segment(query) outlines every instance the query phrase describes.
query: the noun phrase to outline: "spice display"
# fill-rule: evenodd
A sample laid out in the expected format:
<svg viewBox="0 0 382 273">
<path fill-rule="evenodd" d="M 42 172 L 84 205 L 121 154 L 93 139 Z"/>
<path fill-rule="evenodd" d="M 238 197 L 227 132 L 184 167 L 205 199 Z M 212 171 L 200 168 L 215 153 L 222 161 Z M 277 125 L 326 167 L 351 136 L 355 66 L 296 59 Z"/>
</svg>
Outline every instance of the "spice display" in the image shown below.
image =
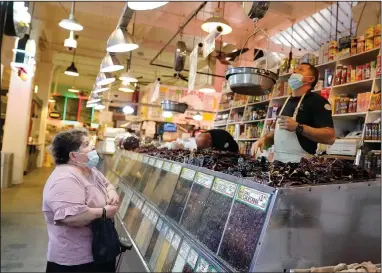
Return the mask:
<svg viewBox="0 0 382 273">
<path fill-rule="evenodd" d="M 245 110 L 243 118 L 244 121 L 248 121 L 264 119 L 266 116 L 267 111 L 265 107 L 264 109 L 264 105 L 263 108 L 252 106 L 253 107 L 249 107 Z"/>
<path fill-rule="evenodd" d="M 357 54 L 361 53 L 365 51 L 365 38 L 364 36 L 360 36 L 359 38 L 358 36 L 357 43 Z"/>
<path fill-rule="evenodd" d="M 352 37 L 351 40 L 351 55 L 357 54 L 357 39 L 356 37 Z"/>
<path fill-rule="evenodd" d="M 160 233 L 155 245 L 150 259 L 149 262 L 150 270 L 151 268 L 153 272 L 155 267 L 157 261 L 160 254 L 160 251 L 165 241 L 166 233 L 167 235 L 168 228 L 167 224 L 163 223 Z"/>
<path fill-rule="evenodd" d="M 180 235 L 176 234 L 175 234 L 171 242 L 169 250 L 163 265 L 161 269 L 161 272 L 170 272 L 175 260 L 178 249 L 180 245 L 181 239 Z"/>
<path fill-rule="evenodd" d="M 196 171 L 187 168 L 183 168 L 180 176 L 177 183 L 170 203 L 166 212 L 167 216 L 174 220 L 174 221 L 179 222 L 187 200 L 188 194 L 189 196 L 190 191 Z"/>
<path fill-rule="evenodd" d="M 143 199 L 141 200 L 139 200 L 136 206 L 137 209 L 135 213 L 134 211 L 133 217 L 134 216 L 132 221 L 129 221 L 130 227 L 129 232 L 132 238 L 135 239 L 136 236 L 140 226 L 143 219 L 144 215 L 142 212 L 143 206 Z"/>
<path fill-rule="evenodd" d="M 187 258 L 190 250 L 190 246 L 188 242 L 184 240 L 185 241 L 183 241 L 176 259 L 174 265 L 172 269 L 172 272 L 182 272 L 183 269 L 186 263 Z"/>
<path fill-rule="evenodd" d="M 211 188 L 213 180 L 213 176 L 198 172 L 195 177 L 193 185 L 181 220 L 181 225 L 187 230 L 191 233 L 195 235 L 197 226 L 195 223 L 197 223 L 203 211 L 204 206 Z"/>
<path fill-rule="evenodd" d="M 164 264 L 166 258 L 169 252 L 170 248 L 171 242 L 174 236 L 174 232 L 173 230 L 169 228 L 165 236 L 165 239 L 160 250 L 158 258 L 153 271 L 156 272 L 162 272 L 162 268 Z"/>
<path fill-rule="evenodd" d="M 152 257 L 153 251 L 159 239 L 160 232 L 162 228 L 163 224 L 163 220 L 160 218 L 159 218 L 155 226 L 155 228 L 149 243 L 146 249 L 146 252 L 144 253 L 142 252 L 146 261 L 148 263 Z M 141 248 L 144 249 L 144 247 Z"/>
<path fill-rule="evenodd" d="M 123 141 L 123 148 L 126 150 L 133 150 L 139 147 L 139 138 L 138 138 L 134 136 L 128 136 L 130 137 L 126 137 Z"/>
<path fill-rule="evenodd" d="M 236 191 L 237 185 L 231 182 L 222 179 L 216 178 L 212 187 L 212 189 L 206 201 L 206 204 L 203 211 L 198 224 L 198 228 L 196 234 L 197 238 L 213 252 L 216 253 L 219 243 L 221 239 L 226 222 L 229 214 L 230 208 L 232 204 L 232 200 L 234 196 Z"/>
<path fill-rule="evenodd" d="M 186 261 L 187 261 L 183 268 L 182 272 L 194 272 L 194 267 L 195 269 L 196 265 L 199 255 L 195 250 L 191 248 L 188 254 Z"/>
<path fill-rule="evenodd" d="M 256 248 L 266 216 L 266 210 L 269 199 L 269 195 L 243 186 L 240 186 L 234 202 L 228 223 L 218 255 L 234 267 L 236 271 L 243 272 L 248 272 L 250 264 Z M 265 209 L 260 209 L 260 207 Z"/>
<path fill-rule="evenodd" d="M 146 168 L 145 168 L 143 173 L 142 178 L 136 188 L 139 192 L 143 192 L 143 191 L 147 184 L 152 174 L 155 170 L 156 168 L 153 166 L 149 164 L 146 164 Z M 154 160 L 153 160 L 154 162 L 156 161 Z"/>
<path fill-rule="evenodd" d="M 149 209 L 146 213 L 141 225 L 137 233 L 137 237 L 136 237 L 135 241 L 142 255 L 145 255 L 146 252 L 154 232 L 156 223 L 158 219 L 158 215 L 152 210 Z"/>
<path fill-rule="evenodd" d="M 330 272 L 381 272 L 381 268 L 380 265 L 373 264 L 372 262 L 368 261 L 369 262 L 357 263 L 349 264 L 341 263 L 335 266 L 315 267 L 310 268 L 306 269 L 294 269 L 293 272 L 305 273 L 309 273 Z"/>
<path fill-rule="evenodd" d="M 137 226 L 137 221 L 140 217 L 140 211 L 143 205 L 143 200 L 140 199 L 137 195 L 133 195 L 130 203 L 128 207 L 127 212 L 124 219 L 123 220 L 127 229 L 131 235 L 133 230 L 137 229 L 136 224 Z"/>
<path fill-rule="evenodd" d="M 144 196 L 146 196 L 149 200 L 153 202 L 153 195 L 155 195 L 155 193 L 154 191 L 159 181 L 163 181 L 162 180 L 170 169 L 171 167 L 171 163 L 167 162 L 164 162 L 162 166 L 162 168 L 156 168 L 150 177 L 149 181 L 147 182 L 145 187 L 143 191 Z"/>
</svg>

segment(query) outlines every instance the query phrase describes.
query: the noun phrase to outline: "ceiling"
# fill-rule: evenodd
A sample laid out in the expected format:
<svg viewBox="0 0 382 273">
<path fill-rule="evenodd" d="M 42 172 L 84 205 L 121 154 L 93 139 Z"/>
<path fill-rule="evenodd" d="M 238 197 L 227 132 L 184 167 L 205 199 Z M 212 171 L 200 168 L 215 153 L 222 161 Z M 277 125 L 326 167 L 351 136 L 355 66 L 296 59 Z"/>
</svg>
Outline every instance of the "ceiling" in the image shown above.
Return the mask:
<svg viewBox="0 0 382 273">
<path fill-rule="evenodd" d="M 71 2 L 36 2 L 33 18 L 35 20 L 41 20 L 44 25 L 43 33 L 40 42 L 40 53 L 37 59 L 53 63 L 58 69 L 59 73 L 58 82 L 64 85 L 75 85 L 80 88 L 91 88 L 99 71 L 100 62 L 106 53 L 106 42 L 109 36 L 115 28 L 126 2 L 76 2 L 75 13 L 75 19 L 83 25 L 84 30 L 75 34 L 79 34 L 75 62 L 81 76 L 76 78 L 64 75 L 63 71 L 69 66 L 73 58 L 72 53 L 67 51 L 63 44 L 64 40 L 69 37 L 69 32 L 57 26 L 61 19 L 68 18 L 71 7 Z M 171 69 L 157 67 L 149 64 L 152 59 L 177 31 L 179 27 L 202 2 L 171 2 L 160 8 L 148 11 L 138 11 L 130 22 L 129 27 L 130 34 L 134 31 L 134 36 L 140 47 L 132 53 L 132 59 L 131 70 L 135 76 L 143 76 L 143 81 L 152 82 L 158 77 L 174 74 Z M 329 7 L 329 2 L 288 2 L 272 2 L 269 10 L 265 17 L 258 22 L 258 27 L 263 28 L 271 35 L 275 35 L 289 28 L 293 19 L 299 22 L 317 11 Z M 207 35 L 201 29 L 202 22 L 211 16 L 219 2 L 208 2 L 203 10 L 184 28 L 182 37 L 178 36 L 165 49 L 154 63 L 172 67 L 176 42 L 182 38 L 186 43 L 189 50 Z M 242 7 L 242 2 L 222 2 L 221 7 L 224 18 L 229 21 L 233 29 L 232 33 L 222 37 L 223 44 L 231 44 L 231 48 L 240 48 L 254 29 L 254 22 L 247 18 Z M 8 66 L 10 54 L 5 54 L 13 47 L 14 39 L 7 36 L 3 41 L 2 60 L 4 65 Z M 265 48 L 266 44 L 265 36 L 257 35 L 246 45 L 251 49 L 256 48 Z M 277 40 L 272 39 L 270 50 L 283 53 L 285 48 Z M 253 57 L 253 49 L 242 56 L 242 61 L 252 62 Z M 170 78 L 166 78 L 166 84 L 181 85 L 185 82 Z M 129 57 L 129 53 L 116 55 L 124 65 Z M 9 71 L 6 67 L 2 86 L 6 86 Z M 216 59 L 212 58 L 209 64 L 211 71 L 214 71 Z M 205 76 L 198 75 L 197 82 L 203 82 L 207 80 Z M 208 72 L 208 65 L 198 70 Z M 186 69 L 190 66 L 187 60 Z M 217 43 L 217 49 L 221 45 Z M 311 48 L 306 47 L 311 52 Z"/>
</svg>

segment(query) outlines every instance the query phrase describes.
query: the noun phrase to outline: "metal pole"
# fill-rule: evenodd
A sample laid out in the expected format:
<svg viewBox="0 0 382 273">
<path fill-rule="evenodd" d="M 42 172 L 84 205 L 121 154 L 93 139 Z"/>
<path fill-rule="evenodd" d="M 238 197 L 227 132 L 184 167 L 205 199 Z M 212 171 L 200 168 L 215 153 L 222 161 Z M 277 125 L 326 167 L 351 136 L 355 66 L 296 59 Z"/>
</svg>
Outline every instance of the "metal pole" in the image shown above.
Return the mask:
<svg viewBox="0 0 382 273">
<path fill-rule="evenodd" d="M 338 20 L 339 22 L 338 14 L 339 6 L 339 2 L 337 2 L 336 17 L 336 28 L 335 32 L 336 30 L 336 34 L 335 38 L 336 36 L 336 41 L 338 40 L 338 36 L 337 38 L 338 34 Z"/>
</svg>

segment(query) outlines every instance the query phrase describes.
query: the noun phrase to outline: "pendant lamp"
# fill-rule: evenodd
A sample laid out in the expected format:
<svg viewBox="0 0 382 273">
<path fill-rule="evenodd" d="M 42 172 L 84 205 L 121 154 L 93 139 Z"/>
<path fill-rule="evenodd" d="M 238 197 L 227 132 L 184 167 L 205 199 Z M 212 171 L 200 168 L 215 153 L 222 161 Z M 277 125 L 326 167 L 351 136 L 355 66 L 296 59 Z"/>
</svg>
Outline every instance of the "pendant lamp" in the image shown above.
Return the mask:
<svg viewBox="0 0 382 273">
<path fill-rule="evenodd" d="M 107 87 L 102 87 L 94 85 L 93 88 L 92 93 L 96 93 L 95 94 L 107 91 L 110 89 Z"/>
<path fill-rule="evenodd" d="M 128 58 L 127 62 L 126 71 L 122 73 L 120 77 L 119 76 L 119 80 L 124 81 L 122 82 L 127 82 L 134 83 L 138 82 L 138 80 L 135 76 L 131 74 L 129 70 L 130 70 L 130 61 Z"/>
<path fill-rule="evenodd" d="M 79 93 L 80 91 L 73 86 L 73 87 L 68 89 L 69 92 L 75 93 Z"/>
<path fill-rule="evenodd" d="M 59 26 L 65 29 L 72 31 L 79 31 L 83 30 L 83 26 L 76 21 L 74 17 L 75 3 L 76 2 L 72 2 L 71 12 L 69 16 L 69 19 L 64 19 L 60 21 Z"/>
<path fill-rule="evenodd" d="M 65 48 L 66 47 L 70 50 L 74 49 L 72 48 L 77 48 L 77 42 L 75 38 L 74 40 L 74 32 L 72 31 L 70 31 L 70 35 L 68 39 L 65 39 L 64 44 Z"/>
<path fill-rule="evenodd" d="M 220 2 L 218 2 L 218 7 L 215 11 L 214 16 L 209 18 L 203 23 L 201 27 L 203 31 L 210 33 L 214 30 L 219 26 L 222 27 L 223 31 L 222 29 L 221 35 L 226 35 L 232 32 L 232 28 L 229 23 L 228 21 L 223 18 L 220 17 Z"/>
<path fill-rule="evenodd" d="M 162 114 L 163 117 L 168 118 L 169 118 L 173 117 L 173 113 L 169 111 L 163 111 Z"/>
<path fill-rule="evenodd" d="M 108 52 L 128 52 L 136 49 L 139 47 L 135 40 L 135 38 L 129 33 L 128 32 L 126 28 L 118 27 L 118 28 L 114 30 L 112 34 L 110 36 L 107 42 L 107 48 L 106 48 Z"/>
<path fill-rule="evenodd" d="M 107 54 L 103 59 L 101 63 L 100 70 L 100 72 L 113 72 L 118 71 L 123 69 L 124 67 L 119 61 L 117 57 L 116 57 L 114 53 L 107 53 Z"/>
<path fill-rule="evenodd" d="M 135 91 L 135 87 L 133 86 L 128 82 L 123 82 L 122 81 L 121 86 L 118 90 L 123 92 L 127 92 L 131 93 Z"/>
<path fill-rule="evenodd" d="M 107 73 L 100 72 L 97 77 L 96 80 L 96 85 L 98 86 L 102 86 L 107 85 L 114 82 L 116 80 L 112 75 L 111 73 L 105 72 Z"/>
<path fill-rule="evenodd" d="M 73 53 L 73 59 L 71 64 L 66 70 L 64 73 L 69 76 L 79 76 L 79 74 L 78 70 L 75 65 L 74 62 L 75 58 L 75 54 L 76 50 L 74 50 Z"/>
<path fill-rule="evenodd" d="M 127 114 L 131 114 L 134 113 L 134 108 L 129 105 L 125 105 L 127 106 L 123 107 L 123 110 L 122 108 L 123 113 Z"/>
<path fill-rule="evenodd" d="M 91 93 L 87 102 L 87 104 L 92 104 L 97 103 L 101 101 L 101 97 L 96 94 L 92 93 Z"/>
<path fill-rule="evenodd" d="M 197 112 L 193 117 L 193 119 L 199 121 L 203 120 L 203 117 L 200 112 Z"/>
<path fill-rule="evenodd" d="M 207 83 L 208 84 L 205 84 L 200 88 L 199 89 L 200 92 L 207 93 L 212 93 L 216 92 L 216 91 L 213 86 Z"/>
<path fill-rule="evenodd" d="M 96 104 L 94 108 L 97 110 L 102 110 L 106 108 L 105 105 L 104 106 L 101 102 L 100 104 Z"/>
<path fill-rule="evenodd" d="M 167 4 L 169 2 L 150 2 L 132 1 L 128 1 L 128 7 L 133 10 L 150 10 L 158 8 Z"/>
</svg>

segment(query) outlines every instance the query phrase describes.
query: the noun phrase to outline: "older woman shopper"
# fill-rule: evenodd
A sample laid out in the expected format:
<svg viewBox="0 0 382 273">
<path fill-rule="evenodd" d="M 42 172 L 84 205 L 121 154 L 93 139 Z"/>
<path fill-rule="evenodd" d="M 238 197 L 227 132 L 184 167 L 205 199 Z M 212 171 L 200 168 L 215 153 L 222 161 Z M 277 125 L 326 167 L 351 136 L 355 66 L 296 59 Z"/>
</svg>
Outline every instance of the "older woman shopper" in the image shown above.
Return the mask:
<svg viewBox="0 0 382 273">
<path fill-rule="evenodd" d="M 114 186 L 96 168 L 100 158 L 90 143 L 87 131 L 83 129 L 74 129 L 58 133 L 52 142 L 52 153 L 57 165 L 46 182 L 43 194 L 43 210 L 47 224 L 48 235 L 49 239 L 47 259 L 47 272 L 115 272 L 115 263 L 94 263 L 92 252 L 92 231 L 90 223 L 94 220 L 102 216 L 103 208 L 105 208 L 107 217 L 112 218 L 117 214 L 119 199 Z"/>
</svg>

